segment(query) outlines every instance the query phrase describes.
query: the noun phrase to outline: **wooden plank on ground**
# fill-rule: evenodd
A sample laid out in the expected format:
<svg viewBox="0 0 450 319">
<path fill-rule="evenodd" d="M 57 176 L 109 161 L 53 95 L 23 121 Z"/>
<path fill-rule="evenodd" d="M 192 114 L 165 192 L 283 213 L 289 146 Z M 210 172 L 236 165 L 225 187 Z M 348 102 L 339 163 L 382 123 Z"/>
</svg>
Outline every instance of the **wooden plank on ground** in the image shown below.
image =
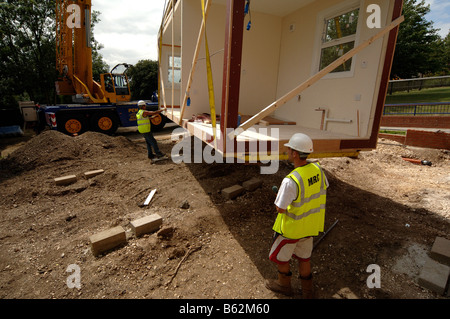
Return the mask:
<svg viewBox="0 0 450 319">
<path fill-rule="evenodd" d="M 149 205 L 149 204 L 153 197 L 156 192 L 156 189 L 153 189 L 148 196 L 145 201 L 143 205 L 145 206 Z"/>
</svg>

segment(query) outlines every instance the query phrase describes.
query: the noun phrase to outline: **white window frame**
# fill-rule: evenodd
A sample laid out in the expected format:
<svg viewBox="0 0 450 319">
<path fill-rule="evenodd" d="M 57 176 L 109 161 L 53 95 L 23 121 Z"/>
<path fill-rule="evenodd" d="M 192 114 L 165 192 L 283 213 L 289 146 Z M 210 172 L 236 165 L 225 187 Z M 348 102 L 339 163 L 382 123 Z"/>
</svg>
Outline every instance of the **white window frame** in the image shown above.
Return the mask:
<svg viewBox="0 0 450 319">
<path fill-rule="evenodd" d="M 172 55 L 173 54 L 169 53 L 167 55 L 167 73 L 166 71 L 167 78 L 166 83 L 167 81 L 167 87 L 171 88 L 172 86 L 172 76 L 170 76 L 170 72 L 172 71 L 171 63 L 172 61 Z M 181 86 L 182 76 L 182 66 L 181 55 L 175 53 L 174 57 L 176 58 L 180 58 L 180 67 L 174 67 L 174 71 L 176 72 L 179 71 L 180 75 L 180 82 L 175 82 L 174 85 L 175 88 L 179 88 Z"/>
<path fill-rule="evenodd" d="M 313 75 L 320 71 L 320 63 L 322 50 L 329 47 L 354 41 L 354 48 L 359 44 L 360 32 L 364 18 L 365 13 L 364 9 L 364 0 L 350 0 L 335 6 L 334 6 L 323 11 L 318 14 L 316 29 L 315 46 L 313 52 L 313 60 L 311 74 Z M 355 34 L 338 39 L 335 39 L 324 43 L 323 40 L 326 34 L 327 28 L 327 21 L 333 18 L 354 10 L 359 8 L 359 14 L 357 28 Z M 351 66 L 349 71 L 345 71 L 330 73 L 325 76 L 324 79 L 343 78 L 353 77 L 355 68 L 356 54 L 352 59 Z"/>
</svg>

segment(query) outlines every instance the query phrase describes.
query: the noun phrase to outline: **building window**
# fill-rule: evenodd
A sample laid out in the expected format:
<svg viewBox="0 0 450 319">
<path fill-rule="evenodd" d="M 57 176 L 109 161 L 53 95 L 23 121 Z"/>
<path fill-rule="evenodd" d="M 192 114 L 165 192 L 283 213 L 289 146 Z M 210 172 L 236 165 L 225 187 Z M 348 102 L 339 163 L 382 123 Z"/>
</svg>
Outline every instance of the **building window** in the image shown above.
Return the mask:
<svg viewBox="0 0 450 319">
<path fill-rule="evenodd" d="M 181 83 L 181 57 L 179 56 L 175 56 L 174 58 L 170 55 L 168 59 L 169 63 L 168 64 L 168 81 L 170 85 L 173 81 L 176 85 Z M 172 78 L 172 71 L 174 76 Z"/>
<path fill-rule="evenodd" d="M 329 18 L 325 19 L 324 27 L 321 44 L 320 70 L 324 68 L 349 51 L 354 48 L 355 45 L 359 13 L 359 8 L 355 8 L 347 11 L 342 14 L 333 16 Z M 350 59 L 332 71 L 331 73 L 345 72 L 351 70 L 352 63 L 352 59 Z"/>
</svg>

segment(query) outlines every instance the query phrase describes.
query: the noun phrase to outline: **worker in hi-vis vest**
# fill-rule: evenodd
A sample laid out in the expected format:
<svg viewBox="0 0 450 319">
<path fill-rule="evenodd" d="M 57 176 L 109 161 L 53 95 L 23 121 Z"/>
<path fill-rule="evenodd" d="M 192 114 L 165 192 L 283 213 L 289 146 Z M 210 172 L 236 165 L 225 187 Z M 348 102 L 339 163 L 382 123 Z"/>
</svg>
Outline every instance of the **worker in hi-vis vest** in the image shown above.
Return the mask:
<svg viewBox="0 0 450 319">
<path fill-rule="evenodd" d="M 317 236 L 324 228 L 326 193 L 329 183 L 319 163 L 307 161 L 308 155 L 313 152 L 313 143 L 309 136 L 301 133 L 295 133 L 286 145 L 288 149 L 289 161 L 293 162 L 295 169 L 284 178 L 276 197 L 275 203 L 278 215 L 273 226 L 274 234 L 273 243 L 269 255 L 269 259 L 278 265 L 278 280 L 266 280 L 266 287 L 273 291 L 292 296 L 290 261 L 292 257 L 298 260 L 299 277 L 301 281 L 301 289 L 302 297 L 306 299 L 314 298 L 310 258 L 313 248 L 313 236 Z"/>
<path fill-rule="evenodd" d="M 162 112 L 164 110 L 152 111 L 146 111 L 146 105 L 145 101 L 141 100 L 138 103 L 139 110 L 136 115 L 138 128 L 139 132 L 144 136 L 146 142 L 148 153 L 148 157 L 152 163 L 155 158 L 163 158 L 165 155 L 160 151 L 156 140 L 153 135 L 151 131 L 151 124 L 150 117 Z"/>
</svg>

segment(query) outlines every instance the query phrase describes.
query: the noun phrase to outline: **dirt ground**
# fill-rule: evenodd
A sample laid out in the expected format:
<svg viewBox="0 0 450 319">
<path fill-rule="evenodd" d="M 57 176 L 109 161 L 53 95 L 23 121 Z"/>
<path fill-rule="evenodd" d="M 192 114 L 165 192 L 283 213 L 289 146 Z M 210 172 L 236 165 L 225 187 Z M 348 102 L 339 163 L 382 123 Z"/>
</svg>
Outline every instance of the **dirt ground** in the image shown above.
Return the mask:
<svg viewBox="0 0 450 319">
<path fill-rule="evenodd" d="M 177 164 L 170 160 L 149 165 L 143 140 L 135 131 L 124 131 L 112 137 L 90 131 L 75 138 L 53 131 L 46 131 L 34 137 L 3 139 L 1 145 L 3 158 L 0 162 L 0 299 L 34 299 L 139 298 L 172 299 L 290 299 L 265 289 L 264 280 L 276 277 L 276 268 L 268 259 L 275 216 L 273 186 L 278 186 L 292 168 L 287 162 L 281 162 L 277 174 L 261 175 L 257 164 Z M 315 291 L 319 299 L 346 298 L 375 299 L 447 299 L 419 286 L 417 278 L 437 235 L 450 239 L 450 155 L 448 151 L 405 147 L 395 142 L 380 139 L 376 150 L 361 153 L 359 158 L 328 158 L 319 160 L 326 172 L 330 185 L 328 197 L 325 229 L 338 220 L 336 225 L 314 250 L 312 260 Z M 96 257 L 92 255 L 89 239 L 91 235 L 118 225 L 127 229 L 128 244 Z M 157 232 L 137 238 L 131 232 L 130 221 L 155 213 L 163 218 L 163 233 Z M 262 186 L 233 200 L 226 200 L 221 193 L 222 189 L 248 180 L 254 177 L 261 178 Z M 175 143 L 171 139 L 172 127 L 167 127 L 156 136 L 161 149 L 169 155 Z M 366 270 L 372 263 L 380 266 L 381 288 L 368 288 L 366 280 L 373 273 Z M 68 288 L 67 279 L 72 273 L 67 271 L 70 264 L 79 266 L 81 288 Z M 67 186 L 56 186 L 53 178 L 77 174 L 78 182 Z M 417 165 L 404 161 L 402 157 L 432 161 L 432 166 Z M 293 284 L 296 289 L 300 287 L 296 263 L 292 262 Z M 102 168 L 104 173 L 88 180 L 82 173 Z M 141 206 L 151 190 L 158 190 L 148 207 Z M 292 299 L 302 298 L 298 293 Z"/>
</svg>

